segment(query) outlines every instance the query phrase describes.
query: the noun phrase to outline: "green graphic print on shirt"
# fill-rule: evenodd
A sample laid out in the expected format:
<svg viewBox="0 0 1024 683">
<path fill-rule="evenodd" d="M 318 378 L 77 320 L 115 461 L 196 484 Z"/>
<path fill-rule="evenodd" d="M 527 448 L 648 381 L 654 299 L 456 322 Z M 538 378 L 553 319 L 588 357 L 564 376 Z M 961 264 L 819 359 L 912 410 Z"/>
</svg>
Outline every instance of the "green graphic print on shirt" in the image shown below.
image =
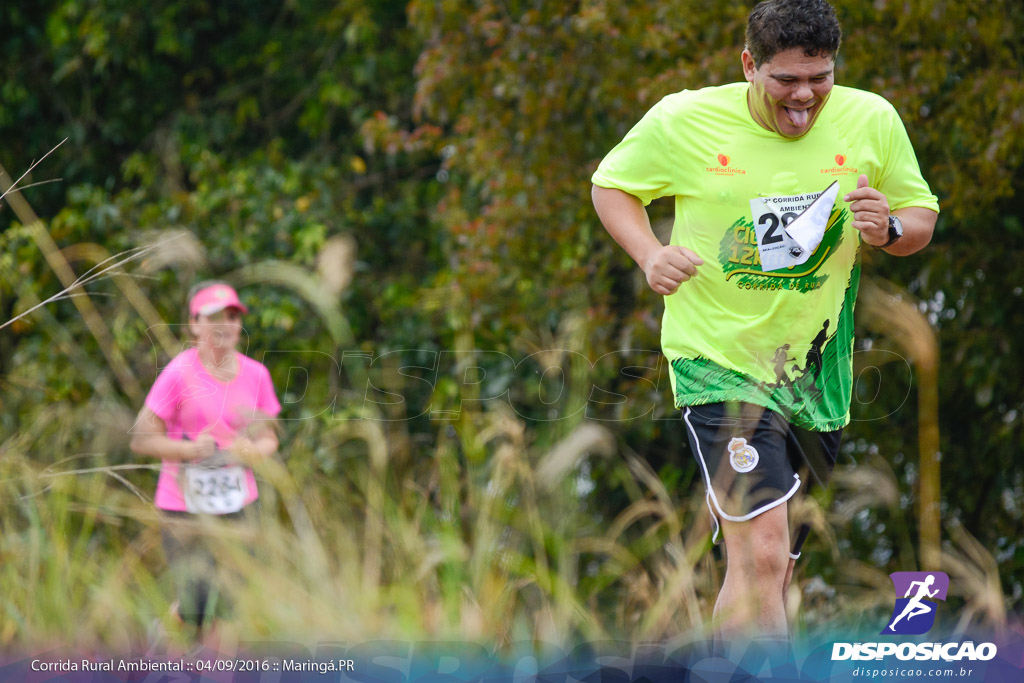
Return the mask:
<svg viewBox="0 0 1024 683">
<path fill-rule="evenodd" d="M 808 261 L 783 273 L 776 272 L 769 276 L 762 272 L 754 224 L 750 216 L 743 216 L 737 219 L 723 237 L 719 246 L 719 258 L 727 281 L 737 278 L 735 282 L 740 287 L 754 289 L 784 289 L 800 291 L 818 290 L 827 281 L 829 274 L 820 272 L 825 262 L 842 244 L 844 237 L 843 230 L 849 211 L 834 206 L 822 242 Z"/>
<path fill-rule="evenodd" d="M 853 268 L 838 319 L 837 329 L 829 333 L 829 319 L 823 320 L 819 334 L 799 345 L 782 344 L 771 358 L 776 380 L 755 383 L 748 375 L 724 368 L 705 357 L 693 359 L 676 358 L 672 362 L 675 388 L 701 387 L 685 397 L 686 405 L 693 405 L 740 400 L 761 405 L 780 413 L 791 423 L 821 431 L 828 431 L 841 428 L 847 420 L 835 417 L 847 412 L 852 385 L 853 311 L 859 285 L 860 267 L 859 261 Z M 813 286 L 815 275 L 805 272 L 802 284 L 792 286 Z M 808 349 L 802 359 L 799 349 Z"/>
</svg>

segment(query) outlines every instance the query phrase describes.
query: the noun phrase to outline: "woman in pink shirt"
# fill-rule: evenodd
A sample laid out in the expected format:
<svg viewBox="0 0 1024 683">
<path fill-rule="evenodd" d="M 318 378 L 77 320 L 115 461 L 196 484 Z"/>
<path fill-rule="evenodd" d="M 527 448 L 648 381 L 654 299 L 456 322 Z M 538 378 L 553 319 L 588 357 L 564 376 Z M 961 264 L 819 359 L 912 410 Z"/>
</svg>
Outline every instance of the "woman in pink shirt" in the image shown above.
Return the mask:
<svg viewBox="0 0 1024 683">
<path fill-rule="evenodd" d="M 249 464 L 273 455 L 278 447 L 274 419 L 281 409 L 267 367 L 237 351 L 242 329 L 241 315 L 248 312 L 233 288 L 222 282 L 201 282 L 189 294 L 189 328 L 195 344 L 176 356 L 158 375 L 134 426 L 131 449 L 138 454 L 159 458 L 162 463 L 154 502 L 168 520 L 162 534 L 167 561 L 177 581 L 178 596 L 172 611 L 201 630 L 205 619 L 216 611 L 217 587 L 209 580 L 215 566 L 209 544 L 195 525 L 174 525 L 174 518 L 193 519 L 193 515 L 218 515 L 221 519 L 242 520 L 258 496 L 256 481 Z"/>
</svg>

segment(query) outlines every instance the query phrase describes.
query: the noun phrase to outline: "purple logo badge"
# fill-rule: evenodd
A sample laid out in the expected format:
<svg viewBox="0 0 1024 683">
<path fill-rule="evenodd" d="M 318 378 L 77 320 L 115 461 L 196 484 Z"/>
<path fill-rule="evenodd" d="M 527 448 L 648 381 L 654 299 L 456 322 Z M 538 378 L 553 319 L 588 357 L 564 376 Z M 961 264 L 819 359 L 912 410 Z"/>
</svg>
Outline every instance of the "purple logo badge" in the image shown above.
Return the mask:
<svg viewBox="0 0 1024 683">
<path fill-rule="evenodd" d="M 926 633 L 934 624 L 938 600 L 945 601 L 949 584 L 949 576 L 942 572 L 895 572 L 890 575 L 894 585 L 896 596 L 895 606 L 888 624 L 881 634 L 917 635 Z"/>
</svg>

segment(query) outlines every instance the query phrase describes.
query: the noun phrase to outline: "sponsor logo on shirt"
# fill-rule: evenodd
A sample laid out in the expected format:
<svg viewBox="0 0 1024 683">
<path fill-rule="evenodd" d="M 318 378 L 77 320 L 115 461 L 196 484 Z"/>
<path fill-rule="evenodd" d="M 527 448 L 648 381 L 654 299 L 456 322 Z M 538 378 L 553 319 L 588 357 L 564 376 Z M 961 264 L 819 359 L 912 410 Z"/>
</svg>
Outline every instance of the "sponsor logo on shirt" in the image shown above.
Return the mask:
<svg viewBox="0 0 1024 683">
<path fill-rule="evenodd" d="M 849 157 L 843 154 L 836 154 L 833 160 L 836 165 L 826 168 L 822 168 L 820 171 L 821 174 L 830 175 L 859 175 L 859 169 L 851 165 L 847 165 L 849 161 Z"/>
<path fill-rule="evenodd" d="M 730 166 L 731 158 L 723 153 L 719 153 L 716 158 L 717 165 L 706 167 L 707 172 L 722 176 L 746 175 L 746 171 L 740 168 Z"/>
</svg>

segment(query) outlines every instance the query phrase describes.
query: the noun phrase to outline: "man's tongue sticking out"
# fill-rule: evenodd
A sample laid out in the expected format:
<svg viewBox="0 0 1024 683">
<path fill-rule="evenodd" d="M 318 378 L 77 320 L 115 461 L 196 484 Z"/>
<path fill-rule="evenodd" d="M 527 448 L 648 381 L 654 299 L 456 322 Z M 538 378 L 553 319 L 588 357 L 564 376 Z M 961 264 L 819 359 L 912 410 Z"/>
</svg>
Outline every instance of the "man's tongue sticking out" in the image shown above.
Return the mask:
<svg viewBox="0 0 1024 683">
<path fill-rule="evenodd" d="M 794 109 L 786 107 L 786 111 L 788 116 L 793 125 L 798 127 L 802 127 L 806 125 L 809 117 L 809 109 Z"/>
</svg>

